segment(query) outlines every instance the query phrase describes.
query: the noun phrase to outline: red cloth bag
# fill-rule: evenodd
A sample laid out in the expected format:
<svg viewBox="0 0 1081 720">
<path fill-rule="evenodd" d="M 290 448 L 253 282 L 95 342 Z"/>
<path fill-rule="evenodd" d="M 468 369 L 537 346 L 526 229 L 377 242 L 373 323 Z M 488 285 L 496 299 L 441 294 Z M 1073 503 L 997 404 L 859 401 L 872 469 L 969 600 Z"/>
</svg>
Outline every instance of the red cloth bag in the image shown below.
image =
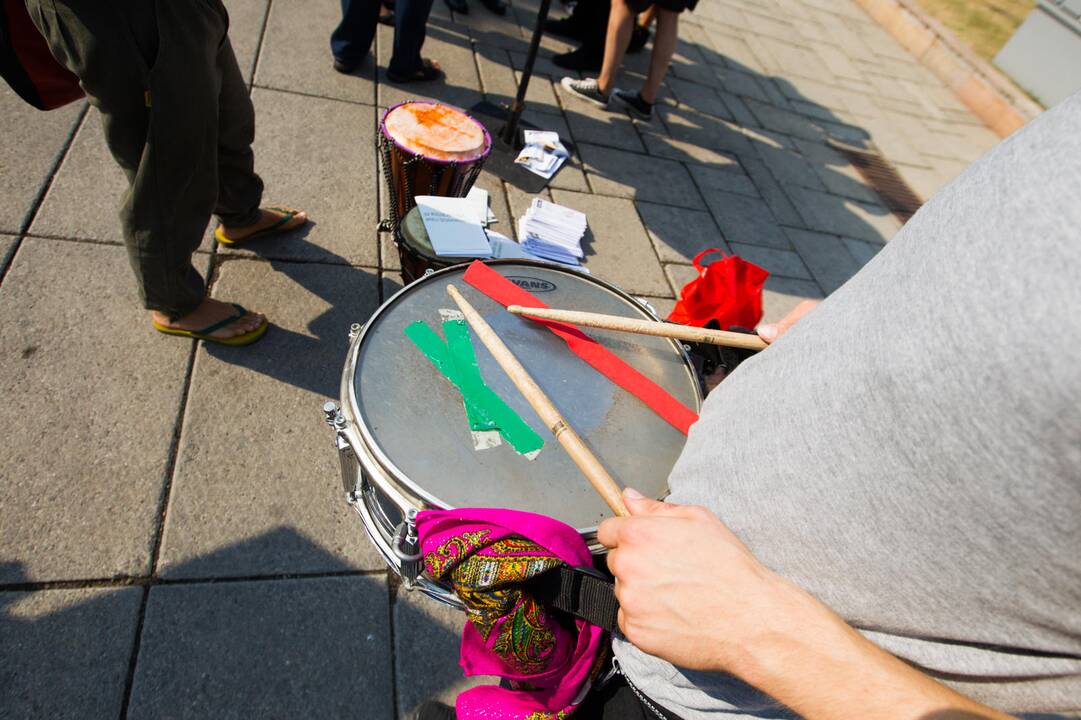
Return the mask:
<svg viewBox="0 0 1081 720">
<path fill-rule="evenodd" d="M 32 23 L 23 0 L 0 0 L 0 74 L 13 90 L 28 103 L 41 110 L 52 110 L 84 97 L 84 93 L 77 77 L 54 59 L 44 38 Z"/>
<path fill-rule="evenodd" d="M 715 247 L 700 252 L 692 261 L 699 275 L 684 286 L 679 299 L 667 320 L 681 324 L 703 327 L 715 320 L 719 328 L 726 330 L 732 327 L 753 329 L 762 318 L 761 290 L 769 272 L 735 255 L 726 255 Z M 706 254 L 720 252 L 723 258 L 708 265 L 702 265 L 701 260 Z"/>
</svg>

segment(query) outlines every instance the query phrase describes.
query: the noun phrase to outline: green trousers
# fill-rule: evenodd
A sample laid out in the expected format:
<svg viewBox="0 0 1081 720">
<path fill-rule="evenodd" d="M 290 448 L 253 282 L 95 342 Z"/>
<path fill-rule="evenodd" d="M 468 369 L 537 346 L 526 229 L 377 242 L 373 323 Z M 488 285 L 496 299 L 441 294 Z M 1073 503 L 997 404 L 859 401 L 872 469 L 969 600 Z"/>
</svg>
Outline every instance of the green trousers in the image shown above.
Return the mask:
<svg viewBox="0 0 1081 720">
<path fill-rule="evenodd" d="M 119 211 L 124 238 L 145 306 L 176 318 L 193 310 L 205 296 L 204 280 L 191 264 L 212 213 L 228 226 L 246 225 L 258 220 L 263 184 L 253 169 L 254 110 L 227 35 L 228 15 L 220 0 L 25 0 L 32 20 L 46 39 L 54 56 L 79 78 L 91 104 L 100 111 L 109 150 L 128 178 L 129 187 Z"/>
</svg>

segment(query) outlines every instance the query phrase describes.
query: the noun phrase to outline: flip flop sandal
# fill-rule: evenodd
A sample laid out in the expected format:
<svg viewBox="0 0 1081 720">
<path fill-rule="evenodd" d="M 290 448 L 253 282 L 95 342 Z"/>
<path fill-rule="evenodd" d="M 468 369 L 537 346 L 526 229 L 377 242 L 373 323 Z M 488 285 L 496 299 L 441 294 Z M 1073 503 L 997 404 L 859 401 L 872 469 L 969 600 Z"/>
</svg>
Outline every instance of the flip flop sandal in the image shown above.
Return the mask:
<svg viewBox="0 0 1081 720">
<path fill-rule="evenodd" d="M 293 209 L 276 207 L 269 207 L 268 210 L 284 213 L 278 220 L 268 227 L 249 233 L 241 237 L 230 238 L 225 236 L 221 224 L 214 232 L 215 239 L 220 243 L 226 245 L 238 245 L 262 237 L 294 229 L 284 227 L 298 215 L 299 211 Z"/>
<path fill-rule="evenodd" d="M 232 306 L 238 314 L 226 318 L 201 329 L 192 331 L 169 327 L 152 320 L 153 327 L 161 333 L 192 338 L 232 346 L 243 346 L 256 342 L 266 331 L 269 324 L 265 317 L 260 326 L 243 334 L 226 338 L 222 338 L 211 336 L 212 333 L 246 316 L 249 312 L 239 304 L 231 303 Z"/>
<path fill-rule="evenodd" d="M 411 74 L 401 75 L 394 73 L 388 69 L 386 75 L 389 80 L 397 84 L 402 84 L 416 82 L 428 82 L 436 80 L 443 76 L 443 72 L 440 68 L 436 67 L 430 59 L 423 59 L 421 68 Z"/>
</svg>

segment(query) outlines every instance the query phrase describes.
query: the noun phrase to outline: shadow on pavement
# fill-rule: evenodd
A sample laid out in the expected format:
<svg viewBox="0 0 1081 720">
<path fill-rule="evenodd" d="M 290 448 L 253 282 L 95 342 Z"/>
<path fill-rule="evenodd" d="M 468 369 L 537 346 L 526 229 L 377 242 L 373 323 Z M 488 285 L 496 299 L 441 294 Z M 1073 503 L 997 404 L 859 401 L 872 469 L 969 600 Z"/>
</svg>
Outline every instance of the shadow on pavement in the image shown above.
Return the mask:
<svg viewBox="0 0 1081 720">
<path fill-rule="evenodd" d="M 308 577 L 258 578 L 211 578 L 156 584 L 149 589 L 135 668 L 129 665 L 145 588 L 131 585 L 0 592 L 0 714 L 4 717 L 119 717 L 130 675 L 131 689 L 127 717 L 215 718 L 312 717 L 394 718 L 393 678 L 397 675 L 404 712 L 430 696 L 443 692 L 463 678 L 456 662 L 459 633 L 454 617 L 428 598 L 402 596 L 395 602 L 385 574 L 355 574 L 339 562 L 340 571 Z M 182 574 L 198 576 L 202 563 L 219 566 L 223 555 L 245 557 L 289 545 L 306 545 L 306 554 L 325 553 L 294 528 L 284 527 L 217 551 L 178 568 Z M 406 649 L 395 672 L 395 647 Z M 397 631 L 391 633 L 391 616 L 397 617 Z M 336 562 L 328 555 L 319 565 Z"/>
</svg>

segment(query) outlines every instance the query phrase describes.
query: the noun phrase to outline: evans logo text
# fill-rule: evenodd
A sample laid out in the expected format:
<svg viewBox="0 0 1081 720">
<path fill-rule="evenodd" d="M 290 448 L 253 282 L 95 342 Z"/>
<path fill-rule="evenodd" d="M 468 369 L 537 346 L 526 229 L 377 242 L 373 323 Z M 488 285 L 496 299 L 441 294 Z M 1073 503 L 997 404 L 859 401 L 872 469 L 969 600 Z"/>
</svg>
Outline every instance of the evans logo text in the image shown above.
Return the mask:
<svg viewBox="0 0 1081 720">
<path fill-rule="evenodd" d="M 507 279 L 514 283 L 514 284 L 527 291 L 540 293 L 549 292 L 556 290 L 556 285 L 548 281 L 536 278 L 524 276 L 507 276 Z"/>
</svg>

